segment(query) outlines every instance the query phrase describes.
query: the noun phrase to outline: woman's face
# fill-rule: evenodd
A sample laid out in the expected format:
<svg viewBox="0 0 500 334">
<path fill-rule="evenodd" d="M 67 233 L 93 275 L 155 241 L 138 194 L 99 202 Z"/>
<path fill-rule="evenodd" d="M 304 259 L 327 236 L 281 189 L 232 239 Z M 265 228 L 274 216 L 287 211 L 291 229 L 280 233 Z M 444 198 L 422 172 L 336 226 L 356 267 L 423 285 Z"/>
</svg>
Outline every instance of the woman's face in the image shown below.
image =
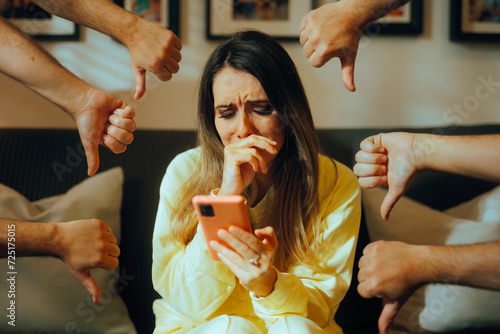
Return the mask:
<svg viewBox="0 0 500 334">
<path fill-rule="evenodd" d="M 273 140 L 278 143 L 275 147 L 278 152 L 283 145 L 285 136 L 285 130 L 281 123 L 277 113 L 273 108 L 261 84 L 255 77 L 248 73 L 228 67 L 225 67 L 214 76 L 213 86 L 215 117 L 215 126 L 224 146 L 234 143 L 251 135 L 256 135 L 266 137 Z M 264 150 L 258 149 L 268 166 L 269 166 L 276 155 L 272 155 Z"/>
</svg>

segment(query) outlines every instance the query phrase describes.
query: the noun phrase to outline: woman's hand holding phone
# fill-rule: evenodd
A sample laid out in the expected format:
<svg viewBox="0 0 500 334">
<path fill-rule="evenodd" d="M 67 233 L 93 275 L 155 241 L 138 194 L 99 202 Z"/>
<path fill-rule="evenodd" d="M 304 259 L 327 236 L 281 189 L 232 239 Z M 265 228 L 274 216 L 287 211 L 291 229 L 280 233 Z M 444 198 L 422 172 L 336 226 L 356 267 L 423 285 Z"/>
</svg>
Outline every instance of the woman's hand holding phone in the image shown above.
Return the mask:
<svg viewBox="0 0 500 334">
<path fill-rule="evenodd" d="M 239 280 L 243 287 L 261 297 L 266 296 L 273 291 L 275 282 L 277 278 L 276 272 L 272 265 L 278 244 L 273 228 L 269 226 L 261 229 L 256 229 L 253 234 L 244 198 L 240 195 L 222 196 L 198 195 L 193 197 L 193 203 L 207 244 L 210 257 L 214 260 L 221 260 L 226 264 Z"/>
<path fill-rule="evenodd" d="M 253 292 L 259 297 L 264 297 L 270 294 L 274 289 L 274 285 L 278 276 L 272 265 L 278 244 L 273 228 L 269 226 L 264 228 L 255 230 L 255 235 L 244 230 L 236 226 L 230 226 L 228 230 L 220 229 L 217 234 L 219 238 L 231 246 L 232 250 L 218 242 L 213 240 L 210 243 L 210 247 L 216 251 L 218 256 L 231 270 L 239 280 L 240 284 L 248 290 Z"/>
<path fill-rule="evenodd" d="M 267 173 L 267 164 L 260 151 L 263 150 L 268 152 L 274 156 L 277 152 L 275 148 L 276 142 L 268 138 L 257 135 L 251 135 L 247 137 L 230 144 L 225 147 L 224 152 L 224 167 L 222 184 L 218 195 L 240 195 L 243 191 L 252 181 L 257 172 Z"/>
</svg>

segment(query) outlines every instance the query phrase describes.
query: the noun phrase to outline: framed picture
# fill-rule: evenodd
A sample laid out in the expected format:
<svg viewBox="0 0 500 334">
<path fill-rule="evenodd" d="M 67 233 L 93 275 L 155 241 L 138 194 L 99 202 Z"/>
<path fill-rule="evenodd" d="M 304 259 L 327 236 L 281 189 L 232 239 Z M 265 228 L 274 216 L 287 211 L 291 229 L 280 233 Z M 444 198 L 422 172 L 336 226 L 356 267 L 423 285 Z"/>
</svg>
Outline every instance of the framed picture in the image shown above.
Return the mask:
<svg viewBox="0 0 500 334">
<path fill-rule="evenodd" d="M 207 16 L 207 25 L 206 29 L 207 39 L 221 39 L 238 30 L 252 28 L 258 29 L 271 35 L 278 40 L 299 40 L 300 28 L 300 21 L 307 13 L 315 7 L 316 0 L 206 0 Z"/>
<path fill-rule="evenodd" d="M 180 0 L 116 0 L 115 3 L 120 6 L 133 13 L 151 22 L 158 24 L 163 27 L 170 29 L 174 34 L 180 37 Z"/>
<path fill-rule="evenodd" d="M 10 21 L 14 25 L 31 37 L 38 40 L 78 40 L 80 36 L 79 26 L 73 22 L 63 19 L 49 13 L 29 0 L 0 0 L 0 15 Z"/>
<path fill-rule="evenodd" d="M 490 42 L 500 42 L 500 1 L 490 0 L 451 0 L 450 13 L 450 40 L 455 41 L 467 41 Z"/>
<path fill-rule="evenodd" d="M 423 30 L 423 0 L 413 0 L 413 1 L 395 9 L 386 15 L 380 18 L 367 26 L 364 33 L 371 36 L 382 34 L 399 35 L 414 35 L 421 34 Z M 325 4 L 340 1 L 349 1 L 347 0 L 318 0 L 318 7 Z"/>
</svg>

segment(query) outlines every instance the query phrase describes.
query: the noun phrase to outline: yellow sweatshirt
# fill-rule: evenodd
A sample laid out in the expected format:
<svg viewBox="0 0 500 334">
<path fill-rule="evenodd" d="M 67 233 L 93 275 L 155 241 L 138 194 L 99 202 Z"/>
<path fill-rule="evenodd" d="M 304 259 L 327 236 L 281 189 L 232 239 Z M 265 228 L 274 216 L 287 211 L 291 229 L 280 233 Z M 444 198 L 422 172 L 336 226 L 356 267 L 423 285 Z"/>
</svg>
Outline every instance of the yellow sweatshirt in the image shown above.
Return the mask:
<svg viewBox="0 0 500 334">
<path fill-rule="evenodd" d="M 168 167 L 160 188 L 160 200 L 153 238 L 153 266 L 152 271 L 153 285 L 162 298 L 155 301 L 153 307 L 156 317 L 156 333 L 169 333 L 182 329 L 189 329 L 205 323 L 221 315 L 231 315 L 245 318 L 255 324 L 263 333 L 281 317 L 294 315 L 309 318 L 328 333 L 342 333 L 340 327 L 334 322 L 333 317 L 351 282 L 353 264 L 361 213 L 360 192 L 357 179 L 349 168 L 320 154 L 320 173 L 318 189 L 320 208 L 318 217 L 321 221 L 318 231 L 320 243 L 311 245 L 323 270 L 314 270 L 299 263 L 291 266 L 288 272 L 279 272 L 273 293 L 260 299 L 243 288 L 228 267 L 220 261 L 213 261 L 209 256 L 207 246 L 199 226 L 196 235 L 187 246 L 169 239 L 171 205 L 176 202 L 176 193 L 199 168 L 200 148 L 195 148 L 178 155 Z M 249 209 L 251 217 L 259 217 L 267 201 L 263 200 L 254 208 Z"/>
</svg>

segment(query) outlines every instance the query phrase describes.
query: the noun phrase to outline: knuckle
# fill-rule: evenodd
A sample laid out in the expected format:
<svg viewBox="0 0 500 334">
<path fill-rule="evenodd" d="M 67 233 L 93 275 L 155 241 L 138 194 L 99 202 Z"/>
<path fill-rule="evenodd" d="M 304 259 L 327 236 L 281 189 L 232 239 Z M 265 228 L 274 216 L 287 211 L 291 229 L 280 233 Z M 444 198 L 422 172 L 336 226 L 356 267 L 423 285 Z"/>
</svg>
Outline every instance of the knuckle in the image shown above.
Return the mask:
<svg viewBox="0 0 500 334">
<path fill-rule="evenodd" d="M 360 159 L 362 151 L 358 151 L 355 155 L 355 161 L 359 163 L 360 161 L 361 163 Z"/>
<path fill-rule="evenodd" d="M 100 252 L 96 255 L 95 256 L 93 262 L 92 260 L 93 267 L 100 267 L 100 268 L 105 266 L 106 262 L 106 256 L 104 252 Z"/>
<path fill-rule="evenodd" d="M 104 230 L 107 224 L 104 221 L 94 218 L 90 220 L 91 224 L 96 228 L 102 231 L 103 230 Z"/>
<path fill-rule="evenodd" d="M 316 33 L 314 33 L 309 37 L 309 41 L 314 45 L 318 45 L 320 43 L 321 39 L 320 35 Z"/>
<path fill-rule="evenodd" d="M 162 66 L 161 62 L 162 56 L 155 58 L 151 65 L 152 71 L 155 73 L 160 72 L 162 70 Z"/>
<path fill-rule="evenodd" d="M 129 127 L 131 132 L 134 132 L 136 130 L 136 126 L 137 126 L 135 122 L 136 121 L 131 120 L 130 122 L 130 126 Z"/>
<path fill-rule="evenodd" d="M 175 35 L 172 31 L 167 29 L 165 32 L 165 39 L 167 43 L 168 44 L 172 44 L 174 43 Z"/>
<path fill-rule="evenodd" d="M 239 280 L 240 284 L 244 286 L 249 284 L 250 282 L 250 281 L 246 279 L 240 278 Z"/>
<path fill-rule="evenodd" d="M 128 146 L 124 145 L 123 146 L 116 150 L 115 153 L 118 154 L 124 153 L 126 151 L 127 147 Z"/>
<path fill-rule="evenodd" d="M 126 144 L 128 144 L 132 143 L 134 139 L 134 135 L 133 134 L 129 132 L 126 136 L 125 140 Z"/>
<path fill-rule="evenodd" d="M 364 290 L 365 295 L 368 296 L 374 296 L 374 295 L 376 291 L 376 290 L 372 284 L 367 284 L 367 285 Z"/>
<path fill-rule="evenodd" d="M 172 78 L 172 74 L 168 69 L 164 68 L 163 68 L 161 73 L 160 73 L 156 76 L 162 81 L 168 81 Z"/>
<path fill-rule="evenodd" d="M 361 296 L 366 298 L 369 297 L 369 292 L 367 290 L 366 283 L 359 283 L 357 289 L 358 292 Z"/>
<path fill-rule="evenodd" d="M 328 57 L 330 53 L 330 50 L 326 47 L 322 45 L 316 49 L 316 52 L 320 58 L 320 59 L 324 59 Z"/>
</svg>

